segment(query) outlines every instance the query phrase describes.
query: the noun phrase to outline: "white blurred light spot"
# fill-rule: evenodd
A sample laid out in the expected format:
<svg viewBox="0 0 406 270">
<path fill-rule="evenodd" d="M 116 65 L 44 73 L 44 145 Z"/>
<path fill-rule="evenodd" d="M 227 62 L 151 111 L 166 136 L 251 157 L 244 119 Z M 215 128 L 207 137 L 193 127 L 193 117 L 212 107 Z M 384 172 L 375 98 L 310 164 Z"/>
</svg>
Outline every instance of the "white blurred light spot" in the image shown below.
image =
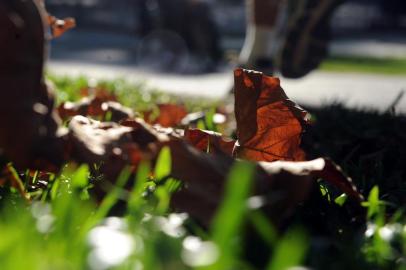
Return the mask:
<svg viewBox="0 0 406 270">
<path fill-rule="evenodd" d="M 388 241 L 392 240 L 394 235 L 394 229 L 388 226 L 385 226 L 379 229 L 379 235 L 383 240 Z"/>
<path fill-rule="evenodd" d="M 222 124 L 226 122 L 226 116 L 222 114 L 217 113 L 215 114 L 214 114 L 213 118 L 213 122 L 216 124 Z"/>
<path fill-rule="evenodd" d="M 31 212 L 34 218 L 38 218 L 37 219 L 45 215 L 47 215 L 51 213 L 51 209 L 50 205 L 42 202 L 34 202 L 31 207 Z"/>
<path fill-rule="evenodd" d="M 33 110 L 37 113 L 42 115 L 46 115 L 48 112 L 48 108 L 43 104 L 39 103 L 35 103 L 33 106 Z"/>
<path fill-rule="evenodd" d="M 50 215 L 43 215 L 37 219 L 36 226 L 37 230 L 41 233 L 46 233 L 50 231 L 55 220 L 54 216 Z"/>
<path fill-rule="evenodd" d="M 182 226 L 184 222 L 187 218 L 187 214 L 171 214 L 167 217 L 169 218 L 161 217 L 157 217 L 155 218 L 155 222 L 159 229 L 169 236 L 176 238 L 178 238 L 184 236 L 185 232 L 185 230 Z"/>
<path fill-rule="evenodd" d="M 90 231 L 88 238 L 88 242 L 93 248 L 93 249 L 88 258 L 89 266 L 93 269 L 106 269 L 123 263 L 132 253 L 135 247 L 135 243 L 131 236 L 119 230 L 123 225 L 118 218 L 110 218 L 106 220 L 106 225 L 97 227 Z"/>
<path fill-rule="evenodd" d="M 262 207 L 266 204 L 266 200 L 265 197 L 261 196 L 253 196 L 249 198 L 247 202 L 249 210 L 250 209 L 258 209 Z"/>
<path fill-rule="evenodd" d="M 39 202 L 34 202 L 31 207 L 31 212 L 32 216 L 36 219 L 36 226 L 37 230 L 41 233 L 46 233 L 50 231 L 55 220 L 55 218 L 51 213 L 51 209 L 50 205 L 45 203 Z"/>
<path fill-rule="evenodd" d="M 74 108 L 75 106 L 76 105 L 72 102 L 66 101 L 68 102 L 66 102 L 63 104 L 63 108 L 69 110 Z"/>
<path fill-rule="evenodd" d="M 109 104 L 107 102 L 103 102 L 101 106 L 101 108 L 103 111 L 107 111 L 109 108 Z"/>
<path fill-rule="evenodd" d="M 147 213 L 144 213 L 144 216 L 141 221 L 142 222 L 144 223 L 150 221 L 152 219 L 152 215 Z"/>
<path fill-rule="evenodd" d="M 184 239 L 183 244 L 183 248 L 181 256 L 185 264 L 192 267 L 198 267 L 207 266 L 215 263 L 219 256 L 219 252 L 217 247 L 214 243 L 206 241 L 201 241 L 201 239 L 193 236 L 189 236 Z"/>
<path fill-rule="evenodd" d="M 95 78 L 90 78 L 88 81 L 88 86 L 89 88 L 93 88 L 97 87 L 98 83 L 98 80 Z"/>
<path fill-rule="evenodd" d="M 137 260 L 134 264 L 133 270 L 143 270 L 144 268 L 143 264 L 141 264 L 143 263 Z"/>
<path fill-rule="evenodd" d="M 367 230 L 365 232 L 365 237 L 369 238 L 373 236 L 374 235 L 376 230 L 376 226 L 375 224 L 369 223 L 367 226 Z"/>
<path fill-rule="evenodd" d="M 127 224 L 124 219 L 116 217 L 109 217 L 104 220 L 104 225 L 110 228 L 110 229 L 117 230 L 127 230 L 128 228 Z"/>
</svg>

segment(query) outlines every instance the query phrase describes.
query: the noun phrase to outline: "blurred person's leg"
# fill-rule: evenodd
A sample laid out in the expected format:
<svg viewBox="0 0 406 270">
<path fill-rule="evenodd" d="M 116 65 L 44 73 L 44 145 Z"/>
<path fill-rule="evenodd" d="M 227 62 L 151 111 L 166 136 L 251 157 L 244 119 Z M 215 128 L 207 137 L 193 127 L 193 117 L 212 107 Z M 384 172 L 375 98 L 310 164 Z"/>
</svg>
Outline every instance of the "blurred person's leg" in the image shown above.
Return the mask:
<svg viewBox="0 0 406 270">
<path fill-rule="evenodd" d="M 247 22 L 246 36 L 243 48 L 240 54 L 239 59 L 240 64 L 247 68 L 261 70 L 267 73 L 273 73 L 273 59 L 275 58 L 279 45 L 279 38 L 280 32 L 283 27 L 286 16 L 286 0 L 246 0 Z"/>
<path fill-rule="evenodd" d="M 138 25 L 137 24 L 138 32 L 141 37 L 145 37 L 147 35 L 152 31 L 153 27 L 150 14 L 149 15 L 148 4 L 148 0 L 135 0 L 135 4 L 136 4 L 135 8 L 137 17 Z"/>
<path fill-rule="evenodd" d="M 215 69 L 216 65 L 222 58 L 222 50 L 220 44 L 220 35 L 213 15 L 211 6 L 208 2 L 203 0 L 195 1 L 188 0 L 188 7 L 187 16 L 184 20 L 189 23 L 187 24 L 186 35 L 189 40 L 188 44 L 193 52 L 199 57 L 202 64 L 206 66 L 204 69 L 208 71 Z"/>
<path fill-rule="evenodd" d="M 345 0 L 247 0 L 248 22 L 246 40 L 239 60 L 241 65 L 246 67 L 256 69 L 270 74 L 272 65 L 281 72 L 283 76 L 293 78 L 302 77 L 317 67 L 326 56 L 328 51 L 328 42 L 330 38 L 330 19 L 336 7 Z"/>
</svg>

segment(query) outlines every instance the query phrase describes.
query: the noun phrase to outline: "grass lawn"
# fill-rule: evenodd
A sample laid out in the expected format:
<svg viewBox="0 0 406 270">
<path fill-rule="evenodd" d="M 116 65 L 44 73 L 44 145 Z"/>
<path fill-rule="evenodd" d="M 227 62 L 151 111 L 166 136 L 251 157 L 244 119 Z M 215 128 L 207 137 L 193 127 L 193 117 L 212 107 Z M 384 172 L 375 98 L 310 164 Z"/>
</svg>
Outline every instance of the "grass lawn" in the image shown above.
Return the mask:
<svg viewBox="0 0 406 270">
<path fill-rule="evenodd" d="M 380 58 L 354 57 L 330 57 L 325 60 L 320 66 L 320 70 L 326 71 L 337 72 L 369 73 L 372 73 L 388 75 L 406 75 L 406 58 L 402 59 Z"/>
<path fill-rule="evenodd" d="M 50 175 L 37 172 L 18 172 L 9 167 L 18 182 L 34 200 L 29 204 L 20 196 L 16 187 L 0 181 L 0 270 L 14 269 L 117 269 L 174 270 L 193 269 L 202 270 L 253 269 L 284 270 L 297 266 L 310 267 L 301 269 L 361 269 L 406 270 L 406 218 L 404 211 L 406 204 L 406 119 L 391 112 L 380 114 L 376 112 L 348 110 L 338 104 L 320 108 L 309 108 L 314 123 L 303 136 L 303 146 L 310 158 L 328 156 L 341 165 L 367 199 L 361 212 L 337 190 L 322 181 L 316 182 L 308 200 L 301 204 L 282 229 L 276 230 L 260 209 L 246 211 L 247 194 L 244 190 L 252 177 L 252 168 L 246 165 L 234 168 L 230 174 L 228 191 L 212 228 L 205 228 L 187 216 L 172 213 L 168 203 L 170 196 L 169 187 L 149 175 L 150 164 L 142 164 L 134 176 L 125 170 L 115 183 L 103 183 L 103 179 L 94 175 L 95 168 L 68 163 L 59 175 Z M 100 82 L 100 85 L 114 92 L 123 103 L 137 111 L 153 106 L 157 102 L 183 102 L 190 111 L 213 110 L 221 102 L 206 100 L 182 100 L 178 97 L 156 92 L 148 92 L 143 85 L 132 85 L 122 80 Z M 50 76 L 57 90 L 58 102 L 78 99 L 78 89 L 87 85 L 87 78 L 65 78 Z M 354 62 L 336 59 L 325 62 L 321 68 L 331 70 L 346 67 L 366 72 L 367 61 L 358 65 Z M 153 171 L 166 171 L 169 162 L 167 153 L 162 153 Z M 95 201 L 93 191 L 95 185 L 102 185 L 106 193 L 102 200 Z M 387 72 L 399 65 L 406 74 L 406 62 L 389 62 Z"/>
</svg>

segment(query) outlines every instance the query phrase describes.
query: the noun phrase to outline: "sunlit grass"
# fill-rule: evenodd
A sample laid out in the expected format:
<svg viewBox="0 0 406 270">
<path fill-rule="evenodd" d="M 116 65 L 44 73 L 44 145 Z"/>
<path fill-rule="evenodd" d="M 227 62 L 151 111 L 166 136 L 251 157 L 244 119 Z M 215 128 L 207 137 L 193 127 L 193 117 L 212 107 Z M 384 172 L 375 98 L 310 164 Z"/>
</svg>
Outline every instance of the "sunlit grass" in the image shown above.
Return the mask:
<svg viewBox="0 0 406 270">
<path fill-rule="evenodd" d="M 335 72 L 367 73 L 389 75 L 406 75 L 406 58 L 402 59 L 382 58 L 355 57 L 329 57 L 320 65 L 320 70 L 324 71 Z"/>
</svg>

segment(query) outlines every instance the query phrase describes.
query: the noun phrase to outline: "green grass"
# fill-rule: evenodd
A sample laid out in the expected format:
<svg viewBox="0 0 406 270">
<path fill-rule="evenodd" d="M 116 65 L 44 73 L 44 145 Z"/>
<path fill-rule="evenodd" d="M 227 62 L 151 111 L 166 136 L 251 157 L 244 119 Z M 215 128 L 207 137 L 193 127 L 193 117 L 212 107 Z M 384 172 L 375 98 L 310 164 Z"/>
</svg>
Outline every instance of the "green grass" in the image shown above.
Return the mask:
<svg viewBox="0 0 406 270">
<path fill-rule="evenodd" d="M 146 89 L 146 86 L 142 83 L 130 83 L 123 79 L 117 79 L 113 80 L 103 80 L 97 81 L 97 86 L 107 89 L 115 94 L 123 105 L 127 106 L 138 112 L 147 109 L 151 109 L 152 106 L 158 103 L 183 103 L 189 111 L 198 111 L 204 109 L 210 108 L 219 104 L 221 102 L 206 98 L 193 98 L 193 96 L 181 97 L 156 90 Z M 52 74 L 47 74 L 47 79 L 52 82 L 57 90 L 56 93 L 56 100 L 58 104 L 65 101 L 76 101 L 81 98 L 79 90 L 88 86 L 88 79 L 83 76 L 79 77 L 59 76 Z"/>
<path fill-rule="evenodd" d="M 406 59 L 377 58 L 357 57 L 330 57 L 325 60 L 320 66 L 320 70 L 324 71 L 335 72 L 341 72 L 364 73 L 380 74 L 389 75 L 406 75 Z"/>
<path fill-rule="evenodd" d="M 304 147 L 310 158 L 320 156 L 330 156 L 349 174 L 368 200 L 364 203 L 365 213 L 354 208 L 349 200 L 341 200 L 341 194 L 323 182 L 315 184 L 309 200 L 300 205 L 292 217 L 281 230 L 276 230 L 261 209 L 248 209 L 246 204 L 253 178 L 253 165 L 245 162 L 234 166 L 228 177 L 225 195 L 211 228 L 203 228 L 189 217 L 172 213 L 168 203 L 174 188 L 166 178 L 170 170 L 171 156 L 167 147 L 162 151 L 153 170 L 157 178 L 151 178 L 150 172 L 153 165 L 143 161 L 135 175 L 127 170 L 123 171 L 115 183 L 108 186 L 102 199 L 96 200 L 95 187 L 103 184 L 103 179 L 87 166 L 67 164 L 60 174 L 47 177 L 47 186 L 29 191 L 34 202 L 28 204 L 11 185 L 5 184 L 0 186 L 0 270 L 47 269 L 120 269 L 173 270 L 194 269 L 198 270 L 257 269 L 281 270 L 296 266 L 306 266 L 312 269 L 361 269 L 406 270 L 406 218 L 404 214 L 406 203 L 406 148 L 406 119 L 389 112 L 385 114 L 348 110 L 337 104 L 324 108 L 310 109 L 315 123 L 304 136 Z M 136 110 L 167 99 L 177 101 L 177 97 L 151 92 L 146 97 L 144 86 L 127 84 L 123 79 L 101 83 L 118 94 L 119 99 Z M 87 85 L 86 78 L 73 79 L 50 76 L 58 90 L 58 102 L 78 99 L 78 88 Z M 189 108 L 215 108 L 218 102 L 190 100 L 183 100 Z M 35 174 L 33 182 L 39 183 L 45 177 Z M 24 172 L 20 172 L 22 184 L 26 186 L 28 177 L 24 177 Z M 215 123 L 210 123 L 211 128 L 216 129 Z"/>
</svg>

